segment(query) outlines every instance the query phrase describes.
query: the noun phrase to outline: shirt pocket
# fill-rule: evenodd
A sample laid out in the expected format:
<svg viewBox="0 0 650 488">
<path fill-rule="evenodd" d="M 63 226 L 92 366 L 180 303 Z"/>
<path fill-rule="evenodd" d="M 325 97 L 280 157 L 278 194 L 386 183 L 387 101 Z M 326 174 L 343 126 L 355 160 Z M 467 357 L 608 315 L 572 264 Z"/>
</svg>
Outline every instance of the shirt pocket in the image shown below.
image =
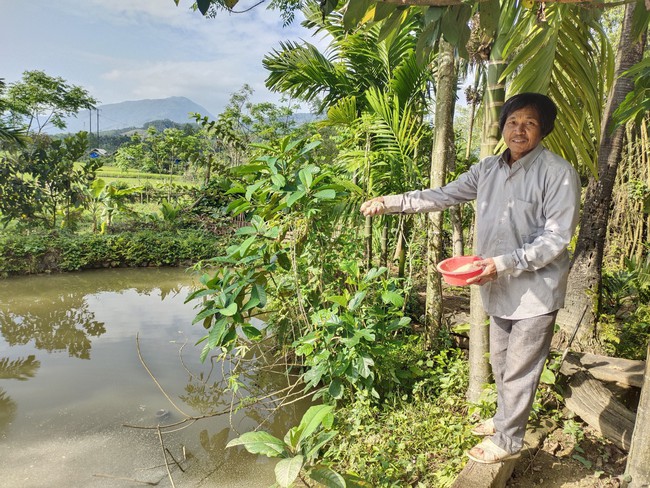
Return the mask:
<svg viewBox="0 0 650 488">
<path fill-rule="evenodd" d="M 539 204 L 516 198 L 512 210 L 512 220 L 516 234 L 518 234 L 523 243 L 527 243 L 531 242 L 543 232 L 543 223 L 538 213 Z"/>
</svg>

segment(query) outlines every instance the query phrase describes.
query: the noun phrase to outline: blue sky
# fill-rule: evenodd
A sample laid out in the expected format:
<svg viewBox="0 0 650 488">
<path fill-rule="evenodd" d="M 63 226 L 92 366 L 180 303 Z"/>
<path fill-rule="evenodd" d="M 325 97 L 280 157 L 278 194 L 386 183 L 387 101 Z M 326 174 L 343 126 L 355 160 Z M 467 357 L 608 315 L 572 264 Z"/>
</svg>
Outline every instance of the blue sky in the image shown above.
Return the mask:
<svg viewBox="0 0 650 488">
<path fill-rule="evenodd" d="M 220 12 L 216 19 L 205 19 L 197 12 L 190 11 L 191 0 L 181 0 L 178 7 L 170 0 L 0 0 L 0 77 L 8 83 L 19 81 L 24 70 L 44 70 L 48 75 L 61 77 L 71 84 L 82 86 L 102 104 L 133 100 L 184 96 L 203 106 L 215 116 L 222 111 L 231 94 L 247 83 L 254 89 L 253 102 L 279 101 L 281 95 L 269 93 L 264 86 L 266 74 L 261 62 L 263 57 L 283 41 L 303 39 L 318 45 L 322 43 L 301 26 L 298 18 L 292 25 L 284 28 L 278 12 L 265 10 L 263 5 L 246 14 L 231 15 Z"/>
</svg>

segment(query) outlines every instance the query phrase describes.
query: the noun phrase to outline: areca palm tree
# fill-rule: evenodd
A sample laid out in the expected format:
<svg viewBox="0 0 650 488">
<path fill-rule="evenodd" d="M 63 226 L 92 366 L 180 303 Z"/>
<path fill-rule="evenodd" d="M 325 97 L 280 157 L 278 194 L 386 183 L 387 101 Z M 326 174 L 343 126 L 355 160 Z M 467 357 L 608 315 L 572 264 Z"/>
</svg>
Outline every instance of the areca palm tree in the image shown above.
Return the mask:
<svg viewBox="0 0 650 488">
<path fill-rule="evenodd" d="M 343 15 L 334 11 L 324 22 L 315 3 L 305 9 L 305 26 L 315 31 L 314 35 L 329 35 L 332 40 L 326 52 L 322 52 L 315 46 L 305 41 L 301 44 L 293 42 L 282 43 L 280 50 L 275 50 L 264 58 L 263 63 L 269 74 L 265 83 L 269 89 L 286 93 L 297 99 L 316 103 L 319 112 L 323 112 L 344 98 L 355 97 L 359 115 L 367 108 L 365 93 L 371 88 L 389 89 L 399 97 L 402 104 L 413 98 L 418 98 L 420 103 L 426 102 L 421 88 L 428 75 L 424 66 L 417 66 L 415 51 L 420 21 L 415 13 L 407 16 L 396 35 L 381 39 L 381 24 L 362 26 L 352 33 L 347 33 L 343 26 Z"/>
</svg>

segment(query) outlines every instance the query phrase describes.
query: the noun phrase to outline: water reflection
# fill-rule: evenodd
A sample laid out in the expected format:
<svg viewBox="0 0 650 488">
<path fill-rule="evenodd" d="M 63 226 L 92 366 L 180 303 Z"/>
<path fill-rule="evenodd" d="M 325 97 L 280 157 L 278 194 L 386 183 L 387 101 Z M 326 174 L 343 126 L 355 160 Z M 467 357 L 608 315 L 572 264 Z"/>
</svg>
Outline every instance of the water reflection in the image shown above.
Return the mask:
<svg viewBox="0 0 650 488">
<path fill-rule="evenodd" d="M 142 357 L 170 399 L 191 416 L 216 415 L 188 424 L 186 428 L 163 431 L 165 446 L 176 454 L 188 452 L 188 472 L 173 471 L 181 486 L 265 487 L 273 482 L 273 464 L 238 448 L 224 449 L 230 439 L 263 424 L 262 428 L 279 437 L 298 422 L 307 406 L 305 401 L 285 406 L 288 380 L 283 368 L 270 364 L 273 356 L 255 347 L 225 363 L 199 362 L 200 347 L 192 347 L 205 332 L 200 325 L 190 325 L 196 313 L 192 304 L 183 303 L 191 289 L 192 277 L 180 270 L 105 270 L 63 275 L 0 280 L 0 470 L 3 474 L 2 486 L 26 486 L 23 481 L 29 479 L 31 488 L 58 486 L 111 486 L 90 478 L 95 472 L 135 479 L 144 478 L 143 469 L 160 465 L 161 452 L 157 430 L 127 429 L 125 425 L 149 426 L 181 420 L 139 361 L 135 337 L 140 336 Z M 162 420 L 156 413 L 164 408 L 170 414 Z M 249 397 L 261 400 L 253 405 Z M 161 478 L 168 476 L 163 466 Z"/>
<path fill-rule="evenodd" d="M 35 376 L 40 366 L 40 361 L 36 360 L 35 355 L 31 355 L 25 358 L 20 358 L 13 360 L 9 358 L 0 358 L 0 379 L 12 379 L 24 381 Z M 4 431 L 7 425 L 13 421 L 17 408 L 16 404 L 4 390 L 0 387 L 0 432 Z"/>
<path fill-rule="evenodd" d="M 49 304 L 52 308 L 45 309 L 40 313 L 29 310 L 10 312 L 0 310 L 0 332 L 10 346 L 24 345 L 33 340 L 36 349 L 52 352 L 65 350 L 72 357 L 83 359 L 90 359 L 91 337 L 98 337 L 105 333 L 106 329 L 104 324 L 95 320 L 94 313 L 88 309 L 87 304 L 83 302 L 83 297 L 77 297 L 68 295 L 66 300 L 58 300 Z"/>
<path fill-rule="evenodd" d="M 13 420 L 15 416 L 17 408 L 16 404 L 2 388 L 0 388 L 0 432 L 4 431 L 7 425 L 9 425 Z"/>
</svg>

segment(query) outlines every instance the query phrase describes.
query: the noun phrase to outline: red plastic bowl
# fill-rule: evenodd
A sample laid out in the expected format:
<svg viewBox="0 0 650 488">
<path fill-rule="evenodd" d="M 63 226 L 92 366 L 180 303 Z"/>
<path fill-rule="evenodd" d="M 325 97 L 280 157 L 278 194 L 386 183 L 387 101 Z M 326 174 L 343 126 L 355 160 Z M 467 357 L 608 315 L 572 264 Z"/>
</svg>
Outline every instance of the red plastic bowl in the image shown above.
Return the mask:
<svg viewBox="0 0 650 488">
<path fill-rule="evenodd" d="M 472 262 L 481 260 L 480 256 L 459 256 L 446 259 L 437 264 L 437 269 L 442 275 L 444 279 L 448 284 L 458 286 L 467 286 L 467 279 L 477 276 L 483 272 L 482 268 L 478 267 L 474 270 L 457 272 L 456 270 Z"/>
</svg>

